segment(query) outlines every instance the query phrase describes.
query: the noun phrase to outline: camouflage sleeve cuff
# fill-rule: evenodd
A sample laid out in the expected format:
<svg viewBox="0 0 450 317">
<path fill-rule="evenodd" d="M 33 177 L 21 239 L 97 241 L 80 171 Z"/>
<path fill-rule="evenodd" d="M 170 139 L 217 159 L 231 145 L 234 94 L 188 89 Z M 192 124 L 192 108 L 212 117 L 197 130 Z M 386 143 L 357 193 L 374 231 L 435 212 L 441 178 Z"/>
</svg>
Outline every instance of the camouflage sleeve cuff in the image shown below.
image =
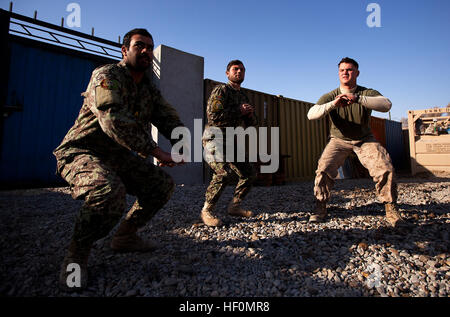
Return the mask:
<svg viewBox="0 0 450 317">
<path fill-rule="evenodd" d="M 145 159 L 149 156 L 150 156 L 154 149 L 156 149 L 158 146 L 158 144 L 151 139 L 150 140 L 149 144 L 148 142 L 148 146 L 146 146 L 144 150 L 139 151 L 135 152 L 141 157 Z"/>
</svg>

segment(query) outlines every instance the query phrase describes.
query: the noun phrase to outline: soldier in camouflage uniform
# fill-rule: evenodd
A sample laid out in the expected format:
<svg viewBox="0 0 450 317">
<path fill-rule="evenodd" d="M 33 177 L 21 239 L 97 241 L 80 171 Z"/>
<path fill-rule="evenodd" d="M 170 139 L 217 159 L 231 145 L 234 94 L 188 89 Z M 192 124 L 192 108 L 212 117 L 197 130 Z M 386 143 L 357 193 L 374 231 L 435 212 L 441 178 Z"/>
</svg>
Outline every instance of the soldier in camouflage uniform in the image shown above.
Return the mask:
<svg viewBox="0 0 450 317">
<path fill-rule="evenodd" d="M 330 197 L 330 192 L 334 184 L 338 169 L 344 162 L 347 156 L 353 151 L 358 157 L 363 166 L 367 168 L 371 176 L 376 183 L 375 188 L 380 200 L 385 204 L 386 217 L 387 223 L 393 227 L 405 224 L 396 207 L 397 191 L 393 166 L 388 153 L 374 138 L 370 129 L 370 118 L 372 110 L 387 112 L 391 107 L 391 102 L 377 91 L 360 86 L 356 82 L 359 74 L 358 63 L 349 57 L 342 59 L 339 64 L 339 71 L 340 87 L 322 96 L 317 103 L 308 111 L 308 118 L 312 120 L 319 119 L 327 115 L 331 121 L 330 139 L 319 160 L 315 179 L 314 194 L 316 198 L 316 208 L 314 214 L 310 218 L 310 222 L 317 222 L 324 221 L 327 216 L 326 204 Z"/>
<path fill-rule="evenodd" d="M 207 117 L 208 121 L 203 138 L 203 145 L 205 149 L 206 157 L 207 162 L 214 172 L 212 179 L 206 191 L 206 200 L 201 212 L 201 217 L 204 223 L 209 226 L 220 226 L 223 222 L 217 217 L 213 213 L 214 208 L 227 184 L 237 177 L 238 181 L 234 193 L 233 198 L 228 207 L 228 214 L 233 216 L 244 217 L 250 217 L 254 214 L 250 211 L 241 209 L 240 204 L 251 188 L 256 176 L 253 166 L 248 161 L 240 162 L 236 160 L 229 162 L 225 161 L 226 151 L 225 146 L 223 149 L 223 161 L 215 160 L 212 156 L 217 150 L 217 146 L 226 145 L 225 130 L 226 127 L 241 127 L 245 128 L 256 125 L 257 121 L 254 111 L 254 107 L 248 103 L 248 98 L 240 88 L 240 86 L 245 77 L 245 68 L 242 62 L 238 60 L 233 60 L 227 66 L 226 74 L 229 80 L 227 84 L 220 84 L 214 88 L 209 98 L 207 105 Z M 211 132 L 215 129 L 219 129 L 222 133 L 221 138 Z"/>
<path fill-rule="evenodd" d="M 136 233 L 138 228 L 144 226 L 169 199 L 174 189 L 174 183 L 170 176 L 159 167 L 152 165 L 147 159 L 150 155 L 157 158 L 163 167 L 176 165 L 170 154 L 161 150 L 151 137 L 151 124 L 155 125 L 166 138 L 170 139 L 172 129 L 183 125 L 174 108 L 167 103 L 152 83 L 147 71 L 152 62 L 154 46 L 152 36 L 144 29 L 133 29 L 125 35 L 122 49 L 123 59 L 117 64 L 105 65 L 94 70 L 84 96 L 84 102 L 75 123 L 60 144 L 54 151 L 57 162 L 57 171 L 70 185 L 72 198 L 85 200 L 76 221 L 72 238 L 60 273 L 60 283 L 63 288 L 67 286 L 67 264 L 76 263 L 81 267 L 81 289 L 87 286 L 87 262 L 92 244 L 97 240 L 106 236 L 121 218 L 126 207 L 126 194 L 136 195 L 137 200 L 122 221 L 111 242 L 111 248 L 118 252 L 148 251 L 155 248 L 155 244 L 141 239 Z"/>
</svg>

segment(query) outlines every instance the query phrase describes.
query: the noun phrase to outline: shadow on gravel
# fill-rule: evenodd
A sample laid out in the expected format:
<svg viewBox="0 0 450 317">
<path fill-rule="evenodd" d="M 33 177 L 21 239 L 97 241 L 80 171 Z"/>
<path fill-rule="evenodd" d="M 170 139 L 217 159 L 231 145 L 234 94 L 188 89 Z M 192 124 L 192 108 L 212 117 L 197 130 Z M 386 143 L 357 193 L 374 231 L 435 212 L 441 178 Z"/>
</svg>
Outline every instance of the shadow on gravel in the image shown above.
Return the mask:
<svg viewBox="0 0 450 317">
<path fill-rule="evenodd" d="M 0 192 L 0 247 L 1 251 L 0 262 L 0 296 L 48 296 L 55 287 L 56 279 L 66 246 L 62 250 L 61 241 L 68 241 L 73 227 L 73 220 L 82 202 L 72 200 L 70 195 L 45 189 L 34 189 L 30 190 L 4 191 Z"/>
<path fill-rule="evenodd" d="M 251 240 L 252 230 L 243 226 L 243 230 L 248 230 L 244 238 L 222 241 L 214 239 L 203 240 L 180 234 L 174 230 L 190 227 L 197 217 L 203 201 L 203 192 L 192 209 L 197 211 L 191 216 L 184 216 L 184 206 L 178 206 L 174 201 L 170 208 L 179 210 L 181 222 L 171 222 L 173 217 L 151 223 L 142 236 L 157 236 L 163 246 L 153 253 L 117 255 L 111 252 L 108 247 L 111 235 L 99 242 L 93 251 L 90 261 L 90 287 L 85 296 L 125 296 L 130 290 L 141 296 L 371 296 L 362 275 L 368 263 L 364 262 L 367 257 L 375 255 L 389 261 L 403 261 L 402 254 L 432 256 L 449 252 L 449 239 L 450 225 L 447 218 L 438 217 L 449 213 L 450 203 L 432 203 L 421 205 L 399 205 L 414 226 L 406 230 L 391 229 L 382 224 L 376 229 L 353 228 L 350 223 L 343 229 L 325 228 L 321 230 L 307 224 L 307 216 L 289 215 L 283 219 L 270 218 L 275 206 L 282 205 L 280 197 L 274 202 L 258 212 L 268 214 L 269 219 L 231 220 L 226 230 L 241 222 L 250 223 L 281 224 L 285 222 L 299 222 L 302 229 L 283 232 L 282 236 Z M 74 219 L 81 202 L 64 199 L 67 194 L 55 193 L 45 193 L 38 197 L 22 197 L 21 202 L 0 195 L 0 208 L 14 210 L 18 213 L 0 213 L 0 220 L 2 256 L 0 260 L 0 296 L 69 296 L 56 290 L 59 268 L 72 230 Z M 384 213 L 382 204 L 370 204 L 349 210 L 338 206 L 343 202 L 349 202 L 348 198 L 340 197 L 331 209 L 331 221 L 345 222 L 349 216 L 379 216 L 383 221 Z M 360 272 L 344 282 L 342 272 L 354 270 Z M 290 212 L 299 197 L 293 197 L 289 208 L 280 212 Z M 313 199 L 309 196 L 303 199 L 308 205 Z M 30 232 L 31 225 L 38 229 Z M 49 200 L 53 204 L 49 210 Z"/>
<path fill-rule="evenodd" d="M 449 240 L 450 224 L 443 219 L 438 219 L 426 211 L 430 206 L 403 205 L 399 206 L 407 213 L 406 217 L 411 223 L 410 228 L 394 229 L 382 224 L 376 229 L 353 228 L 341 229 L 324 228 L 323 230 L 306 232 L 295 232 L 279 237 L 266 238 L 253 241 L 249 239 L 231 240 L 219 242 L 212 240 L 199 242 L 185 237 L 178 237 L 187 250 L 194 250 L 201 248 L 211 256 L 204 259 L 198 259 L 194 266 L 203 267 L 204 272 L 195 270 L 191 273 L 201 285 L 207 285 L 212 279 L 210 271 L 217 271 L 219 278 L 222 268 L 235 273 L 236 285 L 253 275 L 257 277 L 252 285 L 258 287 L 252 291 L 234 294 L 238 296 L 276 296 L 280 292 L 297 287 L 301 296 L 365 296 L 369 294 L 365 282 L 367 273 L 362 281 L 356 278 L 344 282 L 340 273 L 346 270 L 357 270 L 361 276 L 365 272 L 369 263 L 364 262 L 366 257 L 379 257 L 381 262 L 400 261 L 411 261 L 414 255 L 425 255 L 430 257 L 449 252 Z M 374 216 L 373 211 L 366 211 L 366 206 L 350 211 L 336 207 L 337 211 Z M 306 217 L 293 216 L 282 220 L 248 220 L 258 222 L 276 222 L 305 221 Z M 450 204 L 434 204 L 433 208 L 435 215 L 448 213 Z M 376 213 L 384 218 L 383 204 L 375 204 L 374 208 L 382 210 Z M 332 220 L 342 221 L 345 216 L 332 214 Z M 356 263 L 350 260 L 355 257 L 355 253 L 360 253 Z M 237 224 L 240 220 L 229 222 L 229 227 Z M 285 296 L 297 296 L 293 293 L 281 293 Z M 240 254 L 236 254 L 231 250 L 242 250 Z M 211 296 L 208 292 L 199 296 Z M 405 289 L 403 294 L 407 295 L 409 291 Z"/>
<path fill-rule="evenodd" d="M 248 288 L 242 292 L 231 293 L 232 296 L 371 296 L 365 282 L 367 274 L 363 280 L 356 279 L 358 275 L 363 276 L 369 264 L 364 262 L 365 257 L 377 255 L 387 262 L 391 259 L 402 261 L 403 251 L 408 254 L 408 262 L 414 254 L 432 256 L 448 252 L 448 240 L 449 224 L 429 220 L 408 230 L 398 230 L 382 227 L 374 230 L 354 229 L 340 230 L 330 229 L 314 232 L 301 233 L 297 232 L 287 236 L 270 238 L 253 241 L 235 240 L 221 242 L 213 241 L 195 241 L 189 238 L 179 237 L 185 250 L 196 250 L 201 249 L 209 255 L 205 258 L 194 258 L 193 262 L 185 261 L 183 256 L 179 257 L 180 263 L 187 265 L 190 269 L 176 269 L 171 273 L 178 277 L 187 276 L 205 289 L 200 292 L 196 289 L 187 296 L 210 296 L 213 291 L 220 296 L 221 290 L 213 287 L 213 283 L 221 284 L 221 279 L 226 280 L 231 278 L 235 281 L 236 289 Z M 352 279 L 343 281 L 341 273 L 349 269 L 349 265 L 351 270 L 357 270 Z M 356 252 L 362 256 L 356 262 L 350 263 Z M 174 287 L 171 291 L 166 288 L 168 297 L 177 293 Z M 223 272 L 232 272 L 232 275 L 221 275 Z M 380 245 L 390 251 L 382 252 Z M 229 285 L 228 281 L 223 281 L 223 285 Z M 358 247 L 363 242 L 365 247 Z M 208 293 L 208 285 L 212 286 Z M 238 254 L 234 250 L 241 250 Z M 404 294 L 409 292 L 405 289 Z"/>
<path fill-rule="evenodd" d="M 349 254 L 341 254 L 335 257 L 324 257 L 317 248 L 306 248 L 300 247 L 296 240 L 309 240 L 302 235 L 294 235 L 289 237 L 265 239 L 254 242 L 237 240 L 223 242 L 211 241 L 195 241 L 191 239 L 179 237 L 187 250 L 201 249 L 209 255 L 203 258 L 193 257 L 193 261 L 179 258 L 181 265 L 175 268 L 171 273 L 177 278 L 187 277 L 192 285 L 198 285 L 198 288 L 187 290 L 186 296 L 234 296 L 361 296 L 368 295 L 367 290 L 363 284 L 355 279 L 349 283 L 342 281 L 336 273 L 332 273 L 331 277 L 326 269 L 336 269 L 345 267 Z M 166 296 L 178 296 L 175 288 L 170 289 L 166 288 Z M 321 270 L 324 272 L 322 278 L 312 275 Z M 351 240 L 345 239 L 342 245 L 348 246 Z M 158 282 L 163 282 L 163 277 L 160 273 Z"/>
</svg>

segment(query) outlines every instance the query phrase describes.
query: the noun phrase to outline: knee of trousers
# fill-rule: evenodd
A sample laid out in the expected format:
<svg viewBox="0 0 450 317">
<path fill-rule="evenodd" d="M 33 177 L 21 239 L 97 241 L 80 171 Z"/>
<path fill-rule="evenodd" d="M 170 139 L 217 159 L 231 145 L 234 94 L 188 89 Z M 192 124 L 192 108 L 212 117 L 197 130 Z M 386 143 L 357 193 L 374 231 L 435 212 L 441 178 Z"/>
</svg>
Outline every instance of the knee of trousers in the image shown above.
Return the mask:
<svg viewBox="0 0 450 317">
<path fill-rule="evenodd" d="M 220 184 L 227 185 L 232 182 L 234 174 L 233 176 L 233 174 L 226 171 L 222 172 L 224 173 L 216 173 L 214 174 L 211 182 L 216 184 Z"/>
<path fill-rule="evenodd" d="M 318 170 L 320 169 L 316 170 L 316 173 L 315 177 L 314 182 L 316 186 L 322 184 L 328 183 L 329 182 L 334 183 L 334 178 L 325 170 Z"/>
<path fill-rule="evenodd" d="M 370 173 L 374 181 L 381 180 L 386 180 L 391 179 L 392 181 L 395 177 L 395 173 L 394 169 L 390 163 L 389 165 L 385 166 L 384 166 L 381 168 L 374 169 L 370 170 Z"/>
<path fill-rule="evenodd" d="M 146 184 L 141 187 L 141 193 L 137 195 L 141 205 L 149 207 L 164 204 L 169 200 L 173 193 L 176 185 L 173 179 L 170 175 L 163 171 L 162 172 L 157 179 L 153 179 L 151 182 Z"/>
<path fill-rule="evenodd" d="M 106 183 L 95 186 L 90 190 L 88 192 L 85 198 L 85 202 L 84 206 L 89 209 L 97 212 L 98 214 L 109 215 L 112 217 L 120 217 L 123 213 L 126 207 L 126 189 L 123 183 L 119 181 L 114 181 Z"/>
<path fill-rule="evenodd" d="M 321 177 L 319 176 L 324 175 L 328 177 L 329 178 L 333 179 L 337 176 L 339 168 L 333 167 L 328 165 L 322 164 L 319 163 L 317 168 L 315 172 L 316 177 Z"/>
<path fill-rule="evenodd" d="M 159 174 L 155 183 L 159 184 L 155 188 L 154 184 L 150 184 L 151 190 L 149 187 L 149 191 L 154 192 L 155 190 L 161 194 L 169 194 L 171 195 L 175 188 L 175 183 L 172 177 L 167 173 L 165 171 L 161 170 Z"/>
</svg>

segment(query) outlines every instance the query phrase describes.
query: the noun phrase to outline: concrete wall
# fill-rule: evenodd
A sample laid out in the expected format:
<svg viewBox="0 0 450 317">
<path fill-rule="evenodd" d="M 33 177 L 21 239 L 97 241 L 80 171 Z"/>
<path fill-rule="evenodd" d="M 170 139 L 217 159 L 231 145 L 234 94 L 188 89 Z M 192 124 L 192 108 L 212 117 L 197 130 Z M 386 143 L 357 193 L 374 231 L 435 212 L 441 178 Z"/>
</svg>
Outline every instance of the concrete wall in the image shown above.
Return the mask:
<svg viewBox="0 0 450 317">
<path fill-rule="evenodd" d="M 171 105 L 175 107 L 183 123 L 191 131 L 191 160 L 194 160 L 193 149 L 194 151 L 194 145 L 201 141 L 201 136 L 195 135 L 198 140 L 194 140 L 194 119 L 201 119 L 204 123 L 203 114 L 203 89 L 204 67 L 204 58 L 175 49 L 164 45 L 160 45 L 154 50 L 153 73 L 154 84 L 159 88 L 163 96 Z M 189 185 L 198 184 L 203 184 L 203 162 L 191 162 L 184 165 L 171 168 L 165 167 L 164 169 L 173 177 L 176 184 L 185 184 Z M 156 127 L 152 132 L 154 139 L 163 150 L 170 152 L 171 148 L 170 142 L 163 137 L 160 133 L 156 134 Z"/>
</svg>

